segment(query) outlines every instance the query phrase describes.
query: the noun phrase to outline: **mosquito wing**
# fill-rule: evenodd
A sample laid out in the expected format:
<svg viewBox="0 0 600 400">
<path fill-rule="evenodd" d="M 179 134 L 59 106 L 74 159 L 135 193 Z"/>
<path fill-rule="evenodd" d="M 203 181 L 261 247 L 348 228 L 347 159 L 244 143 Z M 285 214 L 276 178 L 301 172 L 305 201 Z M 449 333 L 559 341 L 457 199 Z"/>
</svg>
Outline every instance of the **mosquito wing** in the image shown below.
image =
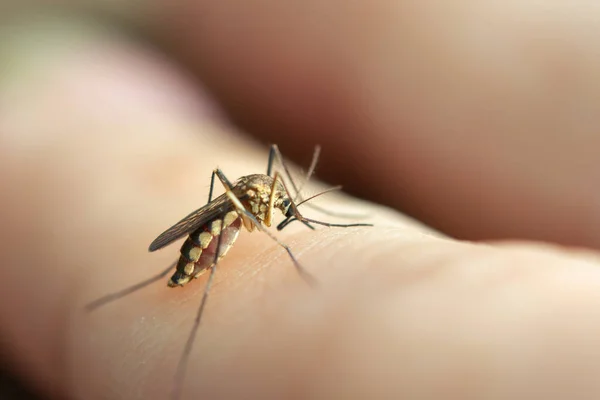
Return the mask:
<svg viewBox="0 0 600 400">
<path fill-rule="evenodd" d="M 223 194 L 201 208 L 194 211 L 180 221 L 158 236 L 149 246 L 149 251 L 152 252 L 161 248 L 192 232 L 207 223 L 224 215 L 235 208 L 233 204 L 226 194 Z"/>
</svg>

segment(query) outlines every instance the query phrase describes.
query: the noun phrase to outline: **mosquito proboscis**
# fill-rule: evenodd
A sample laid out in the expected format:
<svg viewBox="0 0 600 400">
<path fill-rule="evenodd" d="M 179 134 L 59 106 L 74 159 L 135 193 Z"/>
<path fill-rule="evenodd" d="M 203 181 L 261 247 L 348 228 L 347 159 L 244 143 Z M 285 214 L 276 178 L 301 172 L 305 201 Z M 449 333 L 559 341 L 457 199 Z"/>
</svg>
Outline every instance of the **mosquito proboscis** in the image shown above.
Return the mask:
<svg viewBox="0 0 600 400">
<path fill-rule="evenodd" d="M 243 176 L 232 184 L 219 167 L 212 172 L 208 201 L 206 205 L 194 211 L 158 236 L 149 246 L 149 252 L 158 250 L 187 235 L 188 236 L 181 248 L 179 259 L 167 269 L 144 281 L 122 290 L 102 297 L 88 304 L 86 310 L 91 311 L 134 292 L 163 278 L 175 267 L 175 271 L 168 282 L 168 286 L 173 287 L 182 286 L 206 272 L 210 271 L 193 325 L 178 365 L 171 398 L 175 400 L 180 398 L 186 371 L 187 364 L 202 317 L 219 260 L 226 255 L 235 242 L 242 227 L 251 232 L 256 229 L 265 233 L 287 252 L 299 274 L 311 285 L 317 284 L 315 278 L 305 270 L 297 260 L 289 246 L 282 242 L 265 227 L 270 227 L 275 209 L 280 209 L 285 219 L 277 225 L 277 230 L 281 230 L 294 221 L 299 221 L 311 229 L 316 225 L 334 227 L 373 226 L 366 223 L 339 224 L 329 223 L 305 217 L 297 210 L 300 205 L 310 205 L 309 201 L 316 197 L 334 190 L 340 190 L 340 186 L 330 188 L 306 199 L 302 199 L 300 192 L 302 188 L 297 186 L 276 144 L 271 145 L 266 174 L 258 174 Z M 273 169 L 277 158 L 296 194 L 292 196 L 281 174 Z M 320 151 L 317 145 L 307 175 L 306 182 L 314 174 Z M 225 188 L 225 193 L 213 199 L 215 176 Z"/>
</svg>

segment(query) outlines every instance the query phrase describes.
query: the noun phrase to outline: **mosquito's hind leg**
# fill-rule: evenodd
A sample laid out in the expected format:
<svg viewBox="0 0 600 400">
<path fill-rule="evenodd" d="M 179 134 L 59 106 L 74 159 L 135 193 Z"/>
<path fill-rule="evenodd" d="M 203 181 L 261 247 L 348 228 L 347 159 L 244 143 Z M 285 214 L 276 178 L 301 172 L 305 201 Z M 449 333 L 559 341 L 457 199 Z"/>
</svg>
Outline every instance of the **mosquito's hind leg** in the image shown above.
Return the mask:
<svg viewBox="0 0 600 400">
<path fill-rule="evenodd" d="M 178 364 L 173 389 L 172 387 L 171 400 L 178 400 L 181 396 L 184 381 L 187 370 L 188 361 L 193 347 L 195 337 L 199 328 L 206 304 L 216 271 L 217 265 L 219 259 L 222 235 L 218 235 L 217 244 L 214 260 L 210 268 L 210 274 L 204 288 L 204 292 L 193 324 L 181 357 Z M 221 220 L 221 225 L 224 225 L 224 217 Z M 215 174 L 213 171 L 213 179 Z"/>
<path fill-rule="evenodd" d="M 104 296 L 87 304 L 84 309 L 88 312 L 90 312 L 113 301 L 117 300 L 135 292 L 151 284 L 164 278 L 176 265 L 177 261 L 173 262 L 175 263 L 170 264 L 168 268 L 156 275 L 150 278 L 129 287 L 113 293 Z"/>
</svg>

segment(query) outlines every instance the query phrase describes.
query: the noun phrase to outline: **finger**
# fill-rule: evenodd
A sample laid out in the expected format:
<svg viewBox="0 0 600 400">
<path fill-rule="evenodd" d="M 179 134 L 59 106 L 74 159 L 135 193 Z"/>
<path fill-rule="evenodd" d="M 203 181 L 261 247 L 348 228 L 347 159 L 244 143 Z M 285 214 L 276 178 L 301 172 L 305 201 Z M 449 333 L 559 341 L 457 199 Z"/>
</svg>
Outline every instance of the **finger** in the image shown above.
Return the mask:
<svg viewBox="0 0 600 400">
<path fill-rule="evenodd" d="M 425 230 L 373 207 L 378 228 L 307 231 L 300 226 L 282 236 L 321 284 L 316 294 L 298 277 L 285 253 L 262 235 L 244 235 L 219 266 L 220 270 L 192 357 L 184 392 L 188 398 L 245 396 L 281 398 L 298 392 L 314 398 L 367 393 L 390 397 L 455 392 L 480 397 L 538 392 L 559 398 L 565 388 L 576 387 L 593 395 L 597 392 L 595 372 L 599 358 L 593 342 L 598 325 L 598 268 L 593 256 L 562 254 L 551 249 L 478 246 L 441 239 Z M 146 253 L 147 244 L 168 225 L 204 201 L 208 187 L 198 176 L 218 165 L 234 177 L 264 168 L 264 154 L 220 125 L 181 111 L 181 98 L 194 98 L 177 83 L 186 81 L 163 63 L 157 78 L 153 54 L 109 41 L 104 48 L 94 41 L 91 52 L 104 60 L 102 74 L 92 70 L 83 45 L 62 67 L 42 68 L 44 79 L 35 91 L 16 90 L 24 101 L 9 110 L 11 132 L 26 132 L 31 135 L 5 134 L 2 149 L 3 221 L 14 229 L 1 241 L 8 268 L 0 269 L 0 326 L 27 370 L 41 386 L 82 398 L 165 398 L 202 291 L 203 278 L 180 290 L 157 284 L 88 316 L 82 313 L 83 304 L 104 294 L 144 279 L 171 262 L 177 247 L 151 254 Z M 92 101 L 80 101 L 64 84 L 81 75 L 89 86 L 99 75 L 105 78 Z M 155 87 L 163 78 L 174 84 L 160 87 L 164 102 L 144 102 L 148 93 L 120 103 L 124 95 Z M 201 103 L 190 101 L 191 110 L 203 110 Z M 103 97 L 106 110 L 99 114 L 97 104 Z M 60 79 L 69 64 L 67 80 Z M 50 112 L 69 108 L 70 113 Z"/>
<path fill-rule="evenodd" d="M 78 394 L 87 398 L 131 391 L 133 382 L 146 382 L 140 390 L 146 392 L 161 384 L 161 394 L 170 389 L 171 374 L 186 336 L 186 324 L 193 316 L 202 285 L 187 291 L 168 291 L 163 284 L 154 285 L 124 309 L 120 307 L 94 318 L 83 315 L 83 305 L 97 297 L 144 279 L 177 257 L 177 250 L 149 255 L 146 251 L 149 242 L 172 222 L 205 202 L 210 171 L 218 164 L 233 177 L 266 169 L 266 155 L 242 140 L 214 116 L 209 102 L 188 89 L 193 86 L 160 56 L 124 40 L 115 32 L 59 18 L 10 28 L 3 44 L 3 59 L 21 67 L 2 80 L 2 155 L 1 249 L 7 266 L 2 271 L 0 325 L 7 348 L 24 374 L 49 393 Z M 129 329 L 149 315 L 169 322 L 142 340 L 156 345 L 147 369 L 139 368 L 138 336 Z M 242 262 L 229 274 L 247 274 L 262 267 L 259 262 L 248 267 Z M 256 246 L 250 242 L 245 244 L 246 254 Z M 264 251 L 272 251 L 273 244 L 268 242 Z M 163 356 L 169 360 L 161 371 Z M 171 328 L 182 326 L 174 336 Z"/>
<path fill-rule="evenodd" d="M 309 152 L 313 142 L 323 143 L 325 155 L 319 174 L 362 195 L 406 211 L 454 236 L 476 239 L 510 237 L 532 238 L 593 247 L 600 246 L 600 218 L 597 181 L 599 136 L 595 134 L 600 114 L 598 107 L 600 59 L 590 38 L 600 35 L 595 19 L 600 9 L 582 0 L 565 7 L 528 1 L 504 3 L 500 10 L 495 2 L 430 2 L 426 5 L 416 1 L 261 3 L 231 0 L 218 2 L 162 2 L 167 15 L 158 29 L 178 53 L 198 71 L 237 121 L 299 159 Z"/>
</svg>

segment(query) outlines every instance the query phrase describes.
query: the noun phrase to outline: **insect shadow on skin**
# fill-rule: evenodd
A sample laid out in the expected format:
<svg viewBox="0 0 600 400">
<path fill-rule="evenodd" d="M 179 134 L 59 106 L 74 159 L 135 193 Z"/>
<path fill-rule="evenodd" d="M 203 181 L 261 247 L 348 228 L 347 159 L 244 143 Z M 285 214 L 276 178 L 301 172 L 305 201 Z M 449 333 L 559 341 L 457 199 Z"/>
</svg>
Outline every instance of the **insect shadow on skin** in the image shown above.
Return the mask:
<svg viewBox="0 0 600 400">
<path fill-rule="evenodd" d="M 175 267 L 175 271 L 167 284 L 171 287 L 183 286 L 195 278 L 210 270 L 198 311 L 178 365 L 172 390 L 171 398 L 175 400 L 180 398 L 189 358 L 197 331 L 199 327 L 219 260 L 225 256 L 236 240 L 243 225 L 249 232 L 257 230 L 265 233 L 280 246 L 285 249 L 301 277 L 311 286 L 315 286 L 317 282 L 313 276 L 307 272 L 297 260 L 288 245 L 282 242 L 265 227 L 270 227 L 275 209 L 279 209 L 285 218 L 276 228 L 280 231 L 294 221 L 299 221 L 309 228 L 314 230 L 314 224 L 332 227 L 373 226 L 365 223 L 339 224 L 323 222 L 305 217 L 297 210 L 300 205 L 309 206 L 329 215 L 348 217 L 348 215 L 339 214 L 324 210 L 308 202 L 316 197 L 341 188 L 340 186 L 330 188 L 306 199 L 301 199 L 302 184 L 299 188 L 295 183 L 277 145 L 271 145 L 266 174 L 245 175 L 232 184 L 218 167 L 212 173 L 208 201 L 206 205 L 194 211 L 157 237 L 149 246 L 149 252 L 158 250 L 187 235 L 189 235 L 181 247 L 179 259 L 157 275 L 124 289 L 102 297 L 88 304 L 85 309 L 90 312 L 118 299 L 122 298 L 163 278 Z M 272 169 L 277 158 L 296 194 L 292 197 L 281 174 Z M 305 182 L 309 180 L 314 173 L 320 153 L 320 147 L 316 146 Z M 225 188 L 225 193 L 213 199 L 215 176 Z"/>
</svg>

